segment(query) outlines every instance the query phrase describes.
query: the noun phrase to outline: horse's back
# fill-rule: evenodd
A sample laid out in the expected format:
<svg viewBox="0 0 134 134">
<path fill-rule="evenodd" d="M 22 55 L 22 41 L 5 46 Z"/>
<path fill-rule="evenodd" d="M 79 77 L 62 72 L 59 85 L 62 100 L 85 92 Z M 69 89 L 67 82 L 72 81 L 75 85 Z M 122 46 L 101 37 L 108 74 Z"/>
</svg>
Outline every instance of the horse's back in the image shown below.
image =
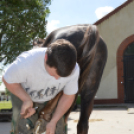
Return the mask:
<svg viewBox="0 0 134 134">
<path fill-rule="evenodd" d="M 82 40 L 84 36 L 84 32 L 85 33 L 87 29 L 90 25 L 86 24 L 84 25 L 76 25 L 63 27 L 56 30 L 55 30 L 49 34 L 49 35 L 46 39 L 45 43 L 44 43 L 43 47 L 45 47 L 52 43 L 53 42 L 58 39 L 65 39 L 71 42 L 76 48 L 77 50 L 79 46 L 80 45 Z"/>
</svg>

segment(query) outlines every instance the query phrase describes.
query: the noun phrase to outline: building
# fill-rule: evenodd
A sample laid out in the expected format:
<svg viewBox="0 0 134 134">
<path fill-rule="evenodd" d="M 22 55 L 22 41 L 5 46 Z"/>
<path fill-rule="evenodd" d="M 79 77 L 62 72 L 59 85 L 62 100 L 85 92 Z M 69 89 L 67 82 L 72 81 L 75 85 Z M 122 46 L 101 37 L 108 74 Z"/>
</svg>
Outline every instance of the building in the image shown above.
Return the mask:
<svg viewBox="0 0 134 134">
<path fill-rule="evenodd" d="M 95 103 L 124 103 L 129 103 L 134 102 L 134 50 L 134 0 L 127 0 L 127 1 L 105 16 L 101 19 L 94 23 L 94 24 L 98 26 L 99 32 L 102 37 L 107 45 L 108 51 L 108 57 L 106 65 L 102 79 L 99 90 L 98 91 L 96 95 Z"/>
</svg>

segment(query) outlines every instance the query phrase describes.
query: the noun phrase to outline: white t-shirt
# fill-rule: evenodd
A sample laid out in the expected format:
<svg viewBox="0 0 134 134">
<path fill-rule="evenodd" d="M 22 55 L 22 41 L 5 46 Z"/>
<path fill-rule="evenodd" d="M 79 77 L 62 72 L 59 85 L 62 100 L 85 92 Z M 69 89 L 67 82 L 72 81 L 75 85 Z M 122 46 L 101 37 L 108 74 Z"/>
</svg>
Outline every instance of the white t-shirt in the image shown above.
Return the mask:
<svg viewBox="0 0 134 134">
<path fill-rule="evenodd" d="M 80 70 L 78 65 L 76 62 L 76 65 L 74 69 L 70 75 L 66 77 L 61 77 L 57 80 L 52 76 L 48 74 L 49 73 L 45 70 L 44 61 L 45 53 L 47 48 L 40 48 L 36 49 L 33 49 L 29 51 L 24 52 L 19 56 L 16 59 L 9 67 L 7 70 L 4 75 L 4 79 L 5 79 L 7 83 L 21 83 L 22 86 L 31 97 L 31 99 L 35 102 L 43 102 L 48 101 L 55 97 L 62 89 L 64 93 L 65 94 L 69 95 L 76 94 L 78 90 L 78 79 Z"/>
</svg>

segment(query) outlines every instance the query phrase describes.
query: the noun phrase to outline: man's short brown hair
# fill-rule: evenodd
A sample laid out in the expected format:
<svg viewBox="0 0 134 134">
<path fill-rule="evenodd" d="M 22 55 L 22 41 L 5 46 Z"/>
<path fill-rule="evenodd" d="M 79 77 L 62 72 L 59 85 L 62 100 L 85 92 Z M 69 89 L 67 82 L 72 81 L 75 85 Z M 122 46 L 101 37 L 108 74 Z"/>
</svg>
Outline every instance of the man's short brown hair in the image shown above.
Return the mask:
<svg viewBox="0 0 134 134">
<path fill-rule="evenodd" d="M 46 52 L 48 58 L 47 59 L 46 64 L 57 69 L 57 74 L 62 77 L 66 77 L 66 76 L 70 75 L 76 64 L 77 57 L 77 53 L 75 47 L 68 41 L 64 39 L 59 39 L 49 45 Z"/>
</svg>

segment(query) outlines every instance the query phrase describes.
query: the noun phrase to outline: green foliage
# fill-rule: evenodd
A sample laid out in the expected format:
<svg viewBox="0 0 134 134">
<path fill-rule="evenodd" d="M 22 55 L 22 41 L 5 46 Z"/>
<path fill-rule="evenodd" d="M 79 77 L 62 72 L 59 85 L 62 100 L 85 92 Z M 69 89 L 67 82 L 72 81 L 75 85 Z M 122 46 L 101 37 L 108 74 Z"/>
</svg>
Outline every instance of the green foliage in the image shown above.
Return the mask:
<svg viewBox="0 0 134 134">
<path fill-rule="evenodd" d="M 4 68 L 0 67 L 0 87 L 2 83 L 2 75 L 3 69 Z M 0 63 L 0 65 L 1 65 L 1 64 Z"/>
<path fill-rule="evenodd" d="M 51 3 L 51 0 L 0 0 L 0 62 L 4 61 L 4 64 L 11 63 L 20 53 L 29 49 L 32 47 L 32 40 L 36 37 L 45 38 L 47 33 L 46 32 L 46 22 L 47 24 L 46 18 L 49 14 L 50 12 L 48 7 Z"/>
<path fill-rule="evenodd" d="M 5 95 L 9 96 L 11 94 L 7 88 L 5 88 Z"/>
</svg>

